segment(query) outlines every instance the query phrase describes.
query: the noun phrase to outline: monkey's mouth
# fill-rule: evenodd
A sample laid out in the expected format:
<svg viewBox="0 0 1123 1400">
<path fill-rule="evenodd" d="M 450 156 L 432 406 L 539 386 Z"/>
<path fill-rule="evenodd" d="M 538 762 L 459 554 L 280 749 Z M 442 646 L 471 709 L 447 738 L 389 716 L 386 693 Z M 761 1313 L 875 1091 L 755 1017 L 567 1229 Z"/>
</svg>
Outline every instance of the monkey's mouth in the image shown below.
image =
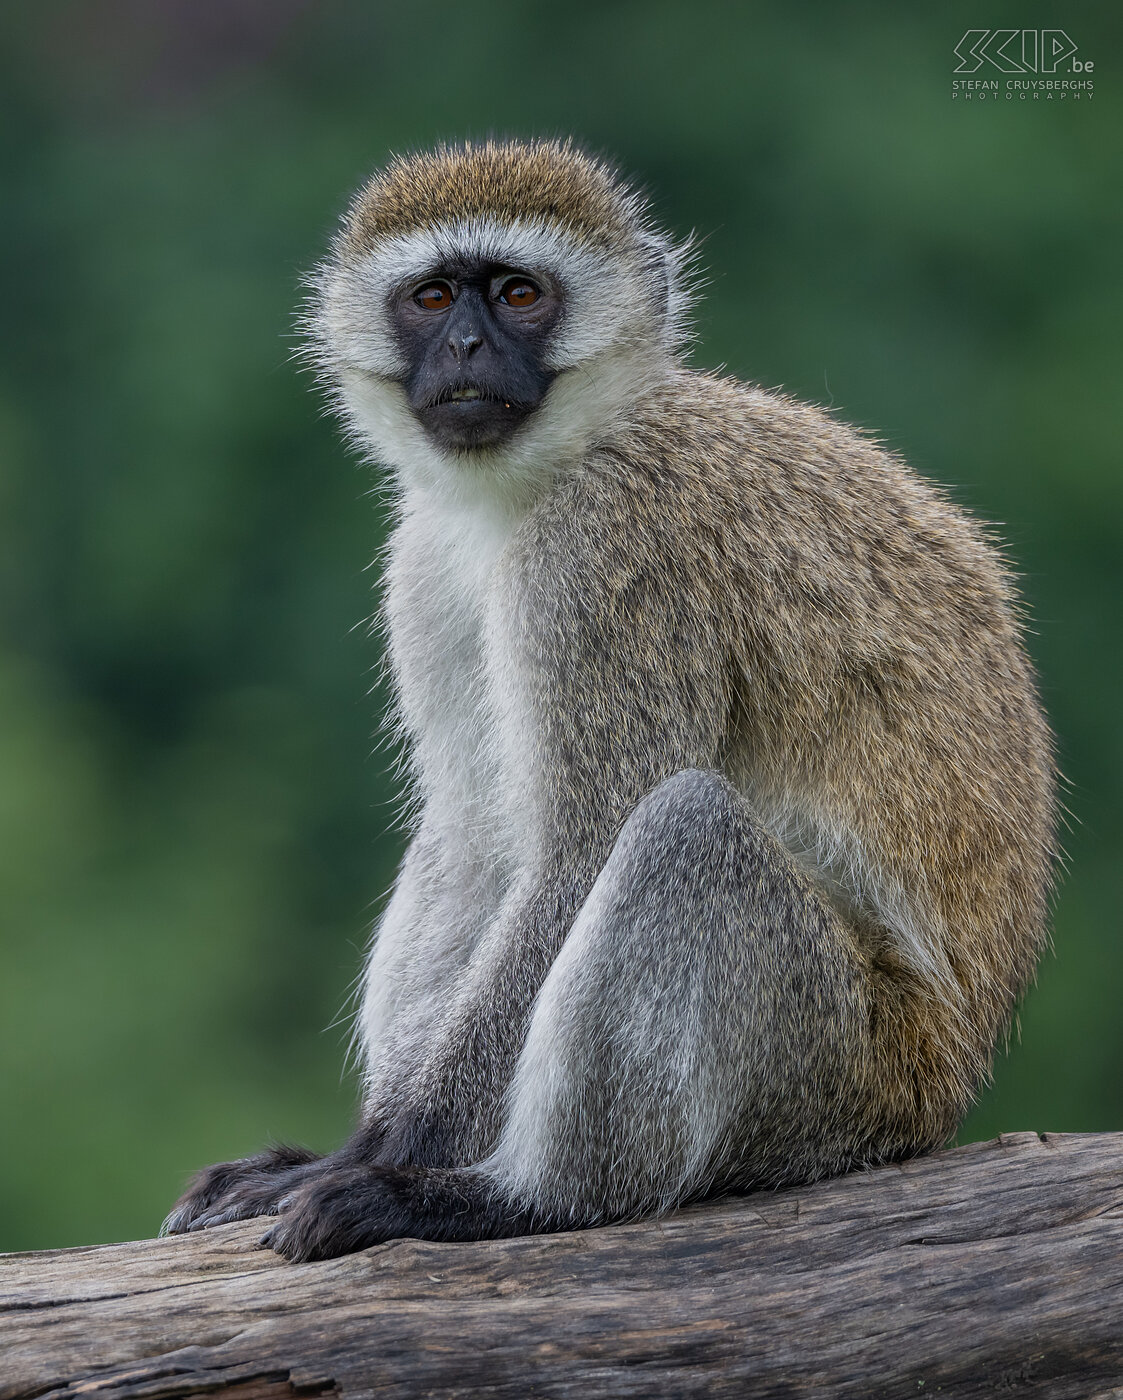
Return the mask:
<svg viewBox="0 0 1123 1400">
<path fill-rule="evenodd" d="M 461 449 L 495 446 L 511 435 L 533 410 L 534 406 L 504 395 L 486 385 L 461 383 L 444 386 L 435 396 L 415 410 L 418 418 L 430 434 L 446 446 Z"/>
<path fill-rule="evenodd" d="M 501 404 L 507 408 L 518 407 L 513 400 L 485 386 L 477 385 L 452 385 L 444 387 L 427 407 L 433 407 L 445 404 Z"/>
</svg>

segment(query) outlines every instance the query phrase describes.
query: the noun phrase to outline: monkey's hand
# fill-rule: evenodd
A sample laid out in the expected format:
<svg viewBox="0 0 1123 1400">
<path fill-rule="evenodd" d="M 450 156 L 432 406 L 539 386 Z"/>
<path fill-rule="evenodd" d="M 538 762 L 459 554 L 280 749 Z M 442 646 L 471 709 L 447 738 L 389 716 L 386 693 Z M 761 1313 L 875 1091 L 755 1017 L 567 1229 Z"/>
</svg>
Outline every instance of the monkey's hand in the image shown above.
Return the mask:
<svg viewBox="0 0 1123 1400">
<path fill-rule="evenodd" d="M 277 1214 L 282 1199 L 290 1195 L 319 1166 L 322 1159 L 303 1148 L 280 1146 L 241 1160 L 217 1164 L 203 1170 L 196 1175 L 161 1227 L 161 1235 L 177 1234 L 262 1215 Z"/>
<path fill-rule="evenodd" d="M 505 1237 L 544 1228 L 531 1213 L 503 1199 L 483 1173 L 467 1168 L 384 1167 L 336 1164 L 301 1186 L 280 1204 L 280 1219 L 260 1240 L 260 1248 L 271 1248 L 294 1263 L 332 1258 L 400 1237 L 447 1241 Z"/>
</svg>

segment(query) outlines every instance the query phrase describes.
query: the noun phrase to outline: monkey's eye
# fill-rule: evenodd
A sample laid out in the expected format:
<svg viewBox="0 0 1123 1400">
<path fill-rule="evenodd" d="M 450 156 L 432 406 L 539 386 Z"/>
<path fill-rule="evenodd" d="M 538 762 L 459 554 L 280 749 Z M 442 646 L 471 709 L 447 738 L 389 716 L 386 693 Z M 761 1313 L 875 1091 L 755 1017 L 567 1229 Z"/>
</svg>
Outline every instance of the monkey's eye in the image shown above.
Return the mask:
<svg viewBox="0 0 1123 1400">
<path fill-rule="evenodd" d="M 527 308 L 539 299 L 540 289 L 528 279 L 520 277 L 512 277 L 502 284 L 497 293 L 498 299 L 510 306 L 517 308 Z"/>
<path fill-rule="evenodd" d="M 414 293 L 413 299 L 418 305 L 427 310 L 436 311 L 444 310 L 451 306 L 454 299 L 452 288 L 445 282 L 435 282 L 424 286 Z"/>
</svg>

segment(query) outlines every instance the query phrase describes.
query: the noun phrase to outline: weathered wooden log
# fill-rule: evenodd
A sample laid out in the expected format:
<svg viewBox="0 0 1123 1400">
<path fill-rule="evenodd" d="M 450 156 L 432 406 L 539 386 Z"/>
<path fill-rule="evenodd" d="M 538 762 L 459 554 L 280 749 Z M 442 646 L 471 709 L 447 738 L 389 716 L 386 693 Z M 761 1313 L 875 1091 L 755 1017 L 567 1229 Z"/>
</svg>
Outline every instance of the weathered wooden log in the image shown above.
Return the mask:
<svg viewBox="0 0 1123 1400">
<path fill-rule="evenodd" d="M 1039 1136 L 1025 1132 L 804 1188 L 728 1199 L 688 1209 L 664 1220 L 558 1235 L 454 1246 L 399 1240 L 341 1260 L 294 1266 L 255 1248 L 262 1224 L 250 1222 L 182 1238 L 0 1257 L 0 1398 L 88 1396 L 116 1400 L 213 1395 L 225 1400 L 278 1400 L 294 1396 L 461 1397 L 861 1397 L 1039 1395 L 1055 1400 L 1123 1396 L 1123 1134 Z"/>
</svg>

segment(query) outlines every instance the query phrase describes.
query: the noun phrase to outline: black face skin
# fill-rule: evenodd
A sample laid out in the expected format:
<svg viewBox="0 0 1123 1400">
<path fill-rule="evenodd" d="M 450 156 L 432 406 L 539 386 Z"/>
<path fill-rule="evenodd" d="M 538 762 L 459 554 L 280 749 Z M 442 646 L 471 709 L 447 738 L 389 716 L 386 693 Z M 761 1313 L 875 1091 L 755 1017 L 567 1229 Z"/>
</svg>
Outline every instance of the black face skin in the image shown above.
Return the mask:
<svg viewBox="0 0 1123 1400">
<path fill-rule="evenodd" d="M 487 262 L 449 262 L 434 270 L 432 275 L 399 291 L 389 307 L 398 341 L 410 368 L 402 381 L 411 409 L 428 433 L 442 446 L 456 450 L 496 446 L 504 442 L 540 404 L 557 373 L 545 364 L 546 347 L 563 311 L 560 289 L 542 274 L 527 275 L 509 266 Z"/>
</svg>

